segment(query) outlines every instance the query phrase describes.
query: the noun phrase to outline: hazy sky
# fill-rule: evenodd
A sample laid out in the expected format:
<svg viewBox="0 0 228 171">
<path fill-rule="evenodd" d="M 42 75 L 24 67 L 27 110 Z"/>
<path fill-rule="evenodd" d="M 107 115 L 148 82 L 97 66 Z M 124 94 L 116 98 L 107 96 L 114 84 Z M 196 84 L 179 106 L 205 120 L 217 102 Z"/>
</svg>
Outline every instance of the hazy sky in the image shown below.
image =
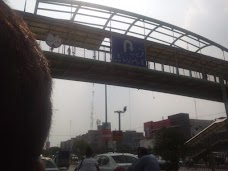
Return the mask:
<svg viewBox="0 0 228 171">
<path fill-rule="evenodd" d="M 199 119 L 214 119 L 225 115 L 224 104 L 204 100 L 196 99 L 196 109 L 195 111 L 194 99 L 186 97 L 167 94 L 149 91 L 140 90 L 114 86 L 108 86 L 108 120 L 111 124 L 112 129 L 118 129 L 118 116 L 113 111 L 120 110 L 125 106 L 129 106 L 127 112 L 122 115 L 122 124 L 121 126 L 123 130 L 132 130 L 143 131 L 143 123 L 151 120 L 156 121 L 165 118 L 169 115 L 182 112 L 189 113 L 191 118 L 196 118 L 196 112 Z M 121 9 L 133 12 L 164 21 L 183 28 L 201 35 L 228 48 L 228 0 L 142 0 L 138 1 L 126 0 L 96 0 L 96 3 Z M 59 145 L 60 141 L 68 139 L 87 132 L 90 127 L 90 116 L 93 103 L 94 123 L 92 128 L 96 129 L 96 120 L 105 121 L 104 85 L 80 82 L 73 81 L 59 80 L 55 79 L 53 91 L 53 109 L 54 107 L 52 126 L 50 136 L 51 146 Z M 24 10 L 24 0 L 8 0 L 11 7 L 21 10 Z M 27 0 L 27 6 L 26 11 L 32 12 L 34 9 L 34 4 L 35 0 Z M 222 53 L 217 53 L 212 49 L 211 53 L 216 55 L 220 58 Z M 94 100 L 92 100 L 92 92 L 94 89 Z M 224 57 L 228 60 L 228 54 Z M 87 2 L 94 2 L 91 0 L 87 0 Z"/>
</svg>

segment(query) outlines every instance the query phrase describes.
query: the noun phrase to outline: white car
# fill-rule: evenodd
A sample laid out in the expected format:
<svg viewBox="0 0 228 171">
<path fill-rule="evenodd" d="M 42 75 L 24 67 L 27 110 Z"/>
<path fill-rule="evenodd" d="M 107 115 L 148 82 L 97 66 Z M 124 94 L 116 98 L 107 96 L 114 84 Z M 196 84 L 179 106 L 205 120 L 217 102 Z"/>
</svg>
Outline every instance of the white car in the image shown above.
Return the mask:
<svg viewBox="0 0 228 171">
<path fill-rule="evenodd" d="M 94 157 L 97 160 L 101 171 L 126 171 L 129 166 L 131 166 L 132 163 L 137 160 L 137 156 L 136 158 L 135 155 L 128 153 L 104 153 L 106 154 L 101 154 Z"/>
<path fill-rule="evenodd" d="M 58 167 L 57 166 L 51 158 L 43 157 L 41 157 L 42 161 L 44 162 L 45 170 L 46 171 L 59 171 Z"/>
</svg>

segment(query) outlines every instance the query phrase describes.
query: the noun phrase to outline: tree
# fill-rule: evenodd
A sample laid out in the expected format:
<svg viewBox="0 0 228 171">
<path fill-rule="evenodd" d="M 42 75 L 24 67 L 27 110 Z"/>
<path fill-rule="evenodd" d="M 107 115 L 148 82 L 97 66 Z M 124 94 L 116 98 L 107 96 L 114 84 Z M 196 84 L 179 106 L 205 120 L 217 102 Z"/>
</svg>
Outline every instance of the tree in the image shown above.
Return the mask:
<svg viewBox="0 0 228 171">
<path fill-rule="evenodd" d="M 86 148 L 90 145 L 88 143 L 83 140 L 77 140 L 79 141 L 75 141 L 73 145 L 72 152 L 77 155 L 80 160 L 85 154 L 85 152 Z"/>
<path fill-rule="evenodd" d="M 185 149 L 184 144 L 186 140 L 184 135 L 176 128 L 162 128 L 155 133 L 155 136 L 154 141 L 155 139 L 154 150 L 155 154 L 159 155 L 164 159 L 171 162 L 171 170 L 178 170 L 178 165 L 180 158 L 184 157 L 185 153 Z"/>
<path fill-rule="evenodd" d="M 45 150 L 43 150 L 42 154 L 43 156 L 52 158 L 52 156 L 56 154 L 56 151 L 57 153 L 60 149 L 60 147 L 51 147 Z"/>
<path fill-rule="evenodd" d="M 133 153 L 134 151 L 129 145 L 120 143 L 117 143 L 117 152 L 124 153 Z"/>
</svg>

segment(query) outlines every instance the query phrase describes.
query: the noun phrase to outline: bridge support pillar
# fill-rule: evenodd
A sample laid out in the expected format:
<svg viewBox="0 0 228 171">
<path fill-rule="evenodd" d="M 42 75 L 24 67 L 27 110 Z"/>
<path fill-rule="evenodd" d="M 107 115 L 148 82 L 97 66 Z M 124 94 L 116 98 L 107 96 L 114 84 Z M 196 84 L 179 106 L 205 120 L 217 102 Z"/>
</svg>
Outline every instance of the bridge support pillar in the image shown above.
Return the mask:
<svg viewBox="0 0 228 171">
<path fill-rule="evenodd" d="M 221 77 L 219 77 L 219 81 L 221 85 L 222 94 L 223 98 L 223 100 L 225 107 L 226 115 L 228 119 L 228 92 L 226 90 L 226 85 L 224 83 L 224 79 Z"/>
</svg>

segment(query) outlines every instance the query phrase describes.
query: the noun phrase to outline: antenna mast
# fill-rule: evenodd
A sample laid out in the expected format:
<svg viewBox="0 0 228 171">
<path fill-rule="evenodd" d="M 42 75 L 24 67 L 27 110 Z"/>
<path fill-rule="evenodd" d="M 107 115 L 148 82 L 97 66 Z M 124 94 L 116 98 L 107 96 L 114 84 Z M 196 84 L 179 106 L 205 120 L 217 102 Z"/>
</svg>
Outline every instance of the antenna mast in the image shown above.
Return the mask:
<svg viewBox="0 0 228 171">
<path fill-rule="evenodd" d="M 94 118 L 93 120 L 94 108 L 94 84 L 93 82 L 92 96 L 91 109 L 90 122 L 90 130 L 93 130 L 93 122 Z"/>
</svg>

